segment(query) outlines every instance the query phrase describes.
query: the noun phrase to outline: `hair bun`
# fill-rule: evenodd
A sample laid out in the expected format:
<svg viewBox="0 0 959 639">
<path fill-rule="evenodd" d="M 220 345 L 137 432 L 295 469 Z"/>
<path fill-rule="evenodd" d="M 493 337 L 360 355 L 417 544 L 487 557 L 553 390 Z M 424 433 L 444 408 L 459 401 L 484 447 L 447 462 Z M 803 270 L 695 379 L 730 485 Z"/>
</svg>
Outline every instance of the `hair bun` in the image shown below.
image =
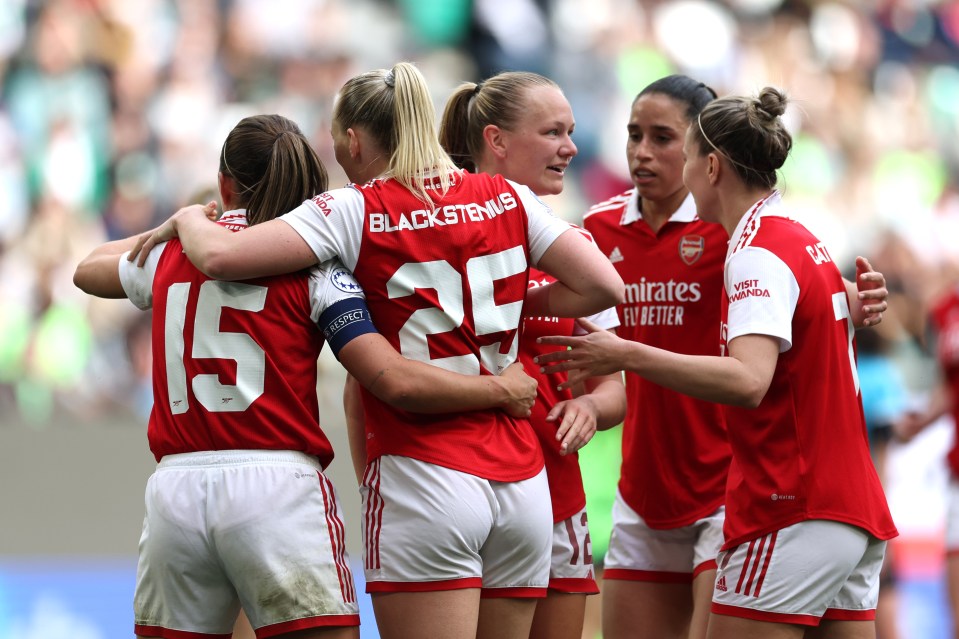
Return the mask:
<svg viewBox="0 0 959 639">
<path fill-rule="evenodd" d="M 766 87 L 760 91 L 758 96 L 749 107 L 762 118 L 771 121 L 785 113 L 787 102 L 787 97 L 783 92 L 774 87 Z"/>
</svg>

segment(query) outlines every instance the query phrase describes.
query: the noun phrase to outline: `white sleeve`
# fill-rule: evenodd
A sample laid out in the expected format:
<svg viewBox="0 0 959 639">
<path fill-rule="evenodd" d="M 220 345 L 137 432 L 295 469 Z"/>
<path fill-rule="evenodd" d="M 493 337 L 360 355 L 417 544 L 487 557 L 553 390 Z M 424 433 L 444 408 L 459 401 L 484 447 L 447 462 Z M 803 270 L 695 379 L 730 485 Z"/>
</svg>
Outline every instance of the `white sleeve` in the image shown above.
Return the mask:
<svg viewBox="0 0 959 639">
<path fill-rule="evenodd" d="M 321 263 L 338 256 L 347 268 L 352 269 L 356 267 L 362 236 L 364 218 L 364 198 L 356 188 L 348 187 L 324 193 L 304 202 L 294 210 L 282 215 L 279 219 L 287 223 L 305 240 Z"/>
<path fill-rule="evenodd" d="M 150 252 L 143 267 L 138 267 L 135 262 L 128 261 L 129 250 L 120 257 L 119 264 L 119 276 L 121 284 L 127 297 L 138 308 L 144 311 L 153 307 L 153 293 L 152 288 L 159 259 L 168 244 L 164 242 L 155 246 Z"/>
<path fill-rule="evenodd" d="M 529 247 L 532 264 L 537 265 L 541 257 L 557 238 L 564 232 L 573 228 L 570 224 L 556 217 L 548 206 L 544 203 L 526 186 L 507 180 L 510 185 L 514 188 L 527 214 Z"/>
<path fill-rule="evenodd" d="M 365 295 L 361 286 L 355 279 L 351 271 L 345 268 L 343 264 L 337 259 L 331 259 L 311 269 L 310 278 L 311 319 L 314 323 L 318 322 L 322 313 L 333 304 L 347 298 L 365 299 Z"/>
<path fill-rule="evenodd" d="M 739 336 L 753 334 L 768 335 L 780 339 L 780 353 L 789 350 L 792 345 L 792 320 L 799 297 L 799 285 L 792 271 L 778 256 L 763 248 L 748 247 L 735 253 L 727 262 L 724 277 L 729 304 L 727 334 L 727 343 Z"/>
<path fill-rule="evenodd" d="M 594 324 L 605 330 L 620 327 L 620 322 L 619 317 L 614 306 L 600 312 L 589 316 L 585 318 Z M 581 327 L 577 323 L 574 328 L 574 335 L 582 335 L 587 333 Z"/>
</svg>

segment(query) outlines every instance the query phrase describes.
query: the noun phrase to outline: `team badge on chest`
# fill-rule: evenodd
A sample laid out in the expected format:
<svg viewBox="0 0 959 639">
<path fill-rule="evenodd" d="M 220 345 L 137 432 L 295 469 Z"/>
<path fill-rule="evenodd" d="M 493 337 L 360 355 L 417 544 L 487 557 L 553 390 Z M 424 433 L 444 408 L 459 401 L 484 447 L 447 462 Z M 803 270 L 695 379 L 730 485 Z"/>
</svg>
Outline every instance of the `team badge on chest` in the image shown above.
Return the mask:
<svg viewBox="0 0 959 639">
<path fill-rule="evenodd" d="M 698 235 L 685 235 L 680 239 L 679 248 L 680 257 L 686 265 L 691 265 L 700 259 L 703 254 L 705 245 L 705 237 Z"/>
</svg>

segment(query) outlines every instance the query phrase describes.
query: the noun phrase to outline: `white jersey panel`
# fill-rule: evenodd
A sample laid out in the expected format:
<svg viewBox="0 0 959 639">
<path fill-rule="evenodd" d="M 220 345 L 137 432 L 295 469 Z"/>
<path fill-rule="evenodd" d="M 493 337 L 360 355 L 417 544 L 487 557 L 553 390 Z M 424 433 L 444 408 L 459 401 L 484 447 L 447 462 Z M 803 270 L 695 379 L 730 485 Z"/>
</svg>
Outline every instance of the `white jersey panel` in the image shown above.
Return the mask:
<svg viewBox="0 0 959 639">
<path fill-rule="evenodd" d="M 615 307 L 611 307 L 600 312 L 586 317 L 587 320 L 605 330 L 609 330 L 614 328 L 618 328 L 621 324 Z M 574 335 L 584 335 L 586 333 L 577 322 L 574 327 Z"/>
<path fill-rule="evenodd" d="M 767 335 L 780 339 L 780 352 L 786 352 L 792 345 L 792 320 L 799 296 L 799 285 L 792 271 L 778 256 L 763 248 L 746 247 L 735 252 L 726 263 L 725 274 L 725 288 L 729 302 L 727 343 L 739 336 L 753 334 Z"/>
<path fill-rule="evenodd" d="M 361 286 L 354 277 L 351 271 L 346 268 L 339 259 L 331 259 L 313 268 L 310 273 L 309 285 L 311 305 L 311 319 L 316 323 L 324 311 L 335 303 L 348 298 L 356 298 L 365 299 L 365 295 Z"/>
<path fill-rule="evenodd" d="M 543 255 L 557 238 L 564 232 L 573 228 L 571 225 L 555 216 L 550 208 L 544 203 L 526 186 L 507 180 L 510 185 L 514 188 L 527 214 L 529 249 L 532 265 L 536 266 Z"/>
<path fill-rule="evenodd" d="M 321 263 L 338 256 L 347 268 L 353 271 L 358 260 L 365 216 L 364 199 L 357 188 L 347 187 L 327 192 L 304 202 L 300 206 L 278 218 L 289 224 L 309 245 Z"/>
<path fill-rule="evenodd" d="M 150 252 L 143 267 L 138 267 L 135 262 L 131 262 L 127 259 L 129 255 L 129 251 L 122 255 L 119 262 L 119 275 L 122 286 L 129 300 L 141 310 L 147 310 L 153 307 L 153 294 L 152 287 L 159 260 L 168 243 L 164 242 L 155 246 Z"/>
</svg>

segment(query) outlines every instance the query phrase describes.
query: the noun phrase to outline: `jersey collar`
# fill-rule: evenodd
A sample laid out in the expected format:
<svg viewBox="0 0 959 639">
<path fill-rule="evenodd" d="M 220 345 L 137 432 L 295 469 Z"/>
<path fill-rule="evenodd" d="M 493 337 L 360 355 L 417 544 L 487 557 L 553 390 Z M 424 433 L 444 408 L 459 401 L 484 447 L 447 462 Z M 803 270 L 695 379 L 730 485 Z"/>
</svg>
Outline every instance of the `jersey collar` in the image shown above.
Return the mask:
<svg viewBox="0 0 959 639">
<path fill-rule="evenodd" d="M 229 211 L 225 211 L 217 221 L 219 224 L 230 227 L 247 227 L 248 225 L 246 214 L 247 209 L 237 209 Z"/>
<path fill-rule="evenodd" d="M 691 194 L 687 194 L 687 196 L 676 211 L 670 217 L 668 222 L 675 222 L 686 223 L 694 221 L 697 215 L 695 203 Z M 620 224 L 623 226 L 629 225 L 642 219 L 642 215 L 640 209 L 640 200 L 637 188 L 633 190 L 625 208 Z"/>
</svg>

